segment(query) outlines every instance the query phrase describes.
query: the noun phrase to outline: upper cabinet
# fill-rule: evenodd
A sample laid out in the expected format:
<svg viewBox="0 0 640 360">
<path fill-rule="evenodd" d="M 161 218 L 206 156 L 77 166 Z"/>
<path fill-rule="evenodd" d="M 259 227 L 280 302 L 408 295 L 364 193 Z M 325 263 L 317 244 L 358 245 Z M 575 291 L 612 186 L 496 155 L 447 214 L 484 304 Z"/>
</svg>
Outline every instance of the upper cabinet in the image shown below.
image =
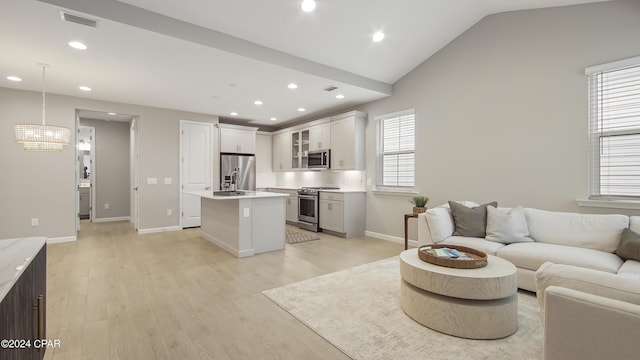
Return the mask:
<svg viewBox="0 0 640 360">
<path fill-rule="evenodd" d="M 292 169 L 299 169 L 308 168 L 309 137 L 309 130 L 307 129 L 297 131 L 291 131 L 291 165 Z"/>
<path fill-rule="evenodd" d="M 330 168 L 336 170 L 363 170 L 365 166 L 365 157 L 364 150 L 366 114 L 362 112 L 354 111 L 341 115 L 317 120 L 293 127 L 281 130 L 272 135 L 272 171 L 279 171 L 302 170 L 308 169 L 308 153 L 320 150 L 331 150 L 330 159 Z"/>
<path fill-rule="evenodd" d="M 326 123 L 309 127 L 309 151 L 326 150 L 331 149 L 331 127 L 329 122 Z"/>
<path fill-rule="evenodd" d="M 330 124 L 331 130 L 331 164 L 330 168 L 336 170 L 364 170 L 365 166 L 365 136 L 366 114 L 355 111 L 333 117 Z"/>
<path fill-rule="evenodd" d="M 227 124 L 218 124 L 220 137 L 220 153 L 234 153 L 255 154 L 256 133 L 258 129 L 257 127 L 250 127 Z"/>
<path fill-rule="evenodd" d="M 277 133 L 272 136 L 272 171 L 287 171 L 291 170 L 291 147 L 291 132 L 285 132 Z"/>
</svg>

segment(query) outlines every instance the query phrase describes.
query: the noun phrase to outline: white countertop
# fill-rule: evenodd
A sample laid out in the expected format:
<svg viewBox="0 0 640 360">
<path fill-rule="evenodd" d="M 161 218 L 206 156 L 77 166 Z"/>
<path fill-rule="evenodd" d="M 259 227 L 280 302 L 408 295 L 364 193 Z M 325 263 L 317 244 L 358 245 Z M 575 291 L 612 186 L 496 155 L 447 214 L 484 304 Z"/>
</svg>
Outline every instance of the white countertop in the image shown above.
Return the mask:
<svg viewBox="0 0 640 360">
<path fill-rule="evenodd" d="M 336 189 L 334 190 L 318 190 L 321 192 L 343 193 L 366 193 L 366 190 L 352 189 Z"/>
<path fill-rule="evenodd" d="M 0 239 L 0 301 L 4 300 L 4 298 L 21 275 L 46 242 L 46 237 L 28 237 L 26 238 Z"/>
<path fill-rule="evenodd" d="M 202 198 L 206 198 L 216 200 L 232 200 L 245 199 L 266 198 L 270 198 L 285 197 L 289 196 L 288 194 L 268 192 L 258 191 L 250 191 L 240 190 L 246 193 L 245 195 L 233 196 L 226 196 L 214 195 L 212 190 L 207 191 L 185 191 L 186 195 L 187 194 L 198 196 Z"/>
</svg>

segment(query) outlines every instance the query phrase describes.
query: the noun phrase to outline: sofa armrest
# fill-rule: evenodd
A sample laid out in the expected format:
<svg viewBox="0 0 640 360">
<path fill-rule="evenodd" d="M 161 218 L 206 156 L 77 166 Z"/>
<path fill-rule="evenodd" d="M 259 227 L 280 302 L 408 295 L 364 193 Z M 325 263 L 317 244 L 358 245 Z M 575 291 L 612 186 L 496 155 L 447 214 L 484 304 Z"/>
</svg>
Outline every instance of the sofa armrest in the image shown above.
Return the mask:
<svg viewBox="0 0 640 360">
<path fill-rule="evenodd" d="M 612 299 L 558 286 L 551 286 L 546 289 L 544 294 L 546 307 L 545 316 L 544 341 L 544 359 L 548 360 L 561 359 L 635 359 L 640 353 L 640 343 L 637 338 L 640 327 L 640 305 Z"/>
<path fill-rule="evenodd" d="M 426 217 L 425 212 L 418 214 L 418 246 L 429 244 L 433 242 L 431 236 L 429 226 Z"/>
</svg>

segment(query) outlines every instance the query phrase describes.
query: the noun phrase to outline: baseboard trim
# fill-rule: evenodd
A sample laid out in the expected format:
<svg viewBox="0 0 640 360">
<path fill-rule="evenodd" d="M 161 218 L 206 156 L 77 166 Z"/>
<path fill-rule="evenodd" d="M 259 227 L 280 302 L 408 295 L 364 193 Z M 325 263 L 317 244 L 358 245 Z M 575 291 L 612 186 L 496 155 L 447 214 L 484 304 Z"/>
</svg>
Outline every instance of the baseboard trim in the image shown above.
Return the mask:
<svg viewBox="0 0 640 360">
<path fill-rule="evenodd" d="M 107 222 L 126 221 L 124 220 L 129 221 L 130 219 L 129 215 L 124 217 L 120 217 L 102 218 L 97 218 L 92 220 L 92 222 Z"/>
<path fill-rule="evenodd" d="M 369 231 L 365 231 L 365 235 L 371 237 L 380 239 L 396 243 L 404 244 L 404 238 L 402 238 L 390 235 L 375 232 Z M 416 240 L 409 239 L 408 242 L 409 247 L 417 247 L 418 245 L 418 241 Z"/>
<path fill-rule="evenodd" d="M 48 244 L 61 243 L 77 241 L 77 237 L 75 236 L 65 236 L 67 237 L 48 238 L 47 237 L 47 242 Z"/>
<path fill-rule="evenodd" d="M 247 249 L 239 251 L 239 250 L 232 247 L 227 244 L 216 237 L 210 234 L 201 231 L 201 237 L 221 248 L 226 251 L 240 258 L 252 256 L 255 254 L 254 249 Z"/>
<path fill-rule="evenodd" d="M 179 226 L 173 226 L 169 227 L 153 228 L 143 229 L 139 229 L 137 230 L 138 234 L 147 234 L 164 232 L 171 231 L 181 231 L 183 227 Z"/>
</svg>

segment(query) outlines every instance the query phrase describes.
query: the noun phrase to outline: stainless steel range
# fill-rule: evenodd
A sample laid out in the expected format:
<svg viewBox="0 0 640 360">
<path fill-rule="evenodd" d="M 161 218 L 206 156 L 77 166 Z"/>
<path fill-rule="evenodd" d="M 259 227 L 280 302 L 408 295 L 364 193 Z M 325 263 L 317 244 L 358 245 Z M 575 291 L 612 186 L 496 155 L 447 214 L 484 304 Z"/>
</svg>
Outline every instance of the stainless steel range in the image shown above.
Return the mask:
<svg viewBox="0 0 640 360">
<path fill-rule="evenodd" d="M 320 231 L 319 224 L 319 192 L 322 190 L 338 190 L 338 187 L 303 187 L 298 190 L 298 227 L 308 230 L 316 232 Z"/>
</svg>

